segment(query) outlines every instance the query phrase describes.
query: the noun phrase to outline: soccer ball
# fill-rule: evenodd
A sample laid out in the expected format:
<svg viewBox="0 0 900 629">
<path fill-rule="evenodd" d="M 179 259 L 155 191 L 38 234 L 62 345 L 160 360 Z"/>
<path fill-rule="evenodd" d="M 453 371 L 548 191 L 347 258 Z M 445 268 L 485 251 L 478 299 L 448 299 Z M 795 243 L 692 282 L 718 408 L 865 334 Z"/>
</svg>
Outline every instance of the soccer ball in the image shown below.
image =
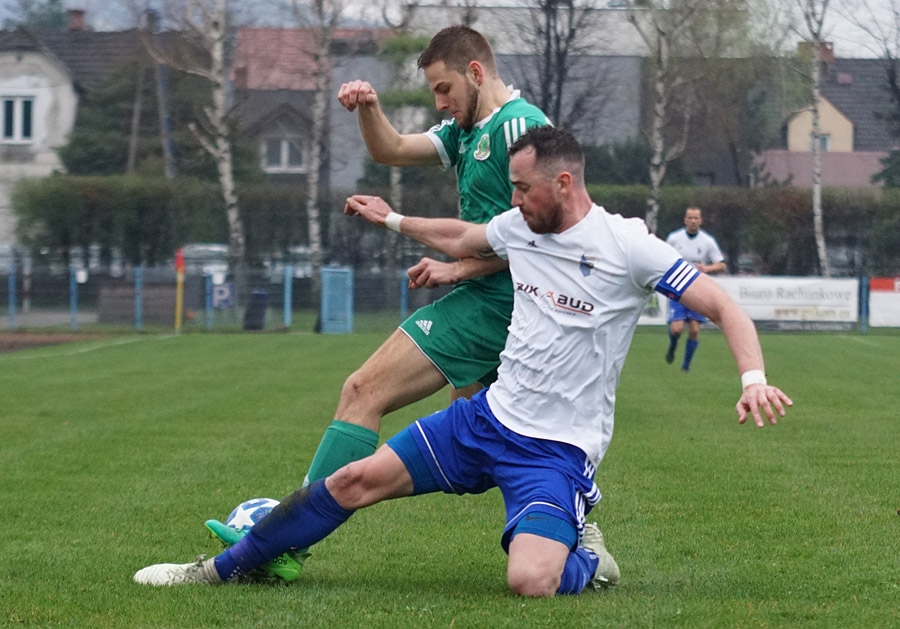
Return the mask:
<svg viewBox="0 0 900 629">
<path fill-rule="evenodd" d="M 279 504 L 279 501 L 268 498 L 257 498 L 246 501 L 235 507 L 224 523 L 228 526 L 240 530 L 245 530 L 249 529 L 269 513 L 273 508 Z"/>
</svg>

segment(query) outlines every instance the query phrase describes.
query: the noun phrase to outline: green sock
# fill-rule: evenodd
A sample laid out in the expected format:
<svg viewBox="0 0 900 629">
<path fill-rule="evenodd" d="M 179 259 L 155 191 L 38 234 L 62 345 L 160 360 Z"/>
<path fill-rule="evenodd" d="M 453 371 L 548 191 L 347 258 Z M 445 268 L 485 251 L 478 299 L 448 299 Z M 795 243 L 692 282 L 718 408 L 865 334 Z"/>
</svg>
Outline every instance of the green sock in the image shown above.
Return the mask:
<svg viewBox="0 0 900 629">
<path fill-rule="evenodd" d="M 378 433 L 367 428 L 334 419 L 332 424 L 327 428 L 319 445 L 306 477 L 304 485 L 320 479 L 325 478 L 348 463 L 361 459 L 374 453 L 378 442 Z"/>
</svg>

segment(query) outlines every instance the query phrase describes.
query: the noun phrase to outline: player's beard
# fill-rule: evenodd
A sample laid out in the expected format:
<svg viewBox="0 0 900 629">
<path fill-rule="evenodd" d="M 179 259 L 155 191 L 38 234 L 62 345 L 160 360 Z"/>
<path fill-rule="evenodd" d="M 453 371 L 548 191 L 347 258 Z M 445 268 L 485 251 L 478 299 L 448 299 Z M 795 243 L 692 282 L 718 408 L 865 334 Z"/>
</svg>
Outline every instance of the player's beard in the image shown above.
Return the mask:
<svg viewBox="0 0 900 629">
<path fill-rule="evenodd" d="M 537 234 L 557 233 L 561 226 L 563 221 L 563 211 L 562 204 L 556 201 L 538 215 L 530 212 L 522 213 L 530 230 Z"/>
<path fill-rule="evenodd" d="M 466 104 L 464 114 L 462 120 L 458 123 L 460 128 L 464 131 L 470 131 L 474 126 L 477 121 L 476 118 L 478 110 L 479 98 L 479 92 L 476 86 L 466 81 Z"/>
</svg>

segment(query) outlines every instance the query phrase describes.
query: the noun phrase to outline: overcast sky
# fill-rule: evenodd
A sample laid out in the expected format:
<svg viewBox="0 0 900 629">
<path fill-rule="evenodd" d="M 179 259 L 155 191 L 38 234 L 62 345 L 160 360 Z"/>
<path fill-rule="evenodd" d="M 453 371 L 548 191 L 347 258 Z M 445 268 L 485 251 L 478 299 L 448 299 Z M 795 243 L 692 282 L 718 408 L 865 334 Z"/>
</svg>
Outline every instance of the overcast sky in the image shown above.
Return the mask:
<svg viewBox="0 0 900 629">
<path fill-rule="evenodd" d="M 900 0 L 831 0 L 825 28 L 828 39 L 835 44 L 836 54 L 840 57 L 878 57 L 878 47 L 872 44 L 872 36 L 853 24 L 854 19 L 861 20 L 874 13 L 876 18 L 869 20 L 876 28 L 892 24 L 889 8 L 892 2 L 900 6 Z M 134 24 L 127 4 L 155 4 L 146 0 L 64 0 L 66 8 L 85 9 L 88 25 L 95 30 L 116 30 L 130 27 Z M 274 2 L 263 0 L 241 0 L 232 3 L 246 15 L 253 13 L 272 23 L 284 23 L 274 15 L 271 8 Z M 368 9 L 370 18 L 376 19 L 381 10 L 374 11 L 381 2 L 368 0 L 349 0 L 349 4 L 364 7 L 355 13 Z M 9 17 L 16 4 L 16 0 L 0 0 L 0 22 Z M 489 0 L 491 5 L 512 4 L 521 5 L 522 0 Z M 787 3 L 796 4 L 796 0 L 774 0 Z"/>
</svg>

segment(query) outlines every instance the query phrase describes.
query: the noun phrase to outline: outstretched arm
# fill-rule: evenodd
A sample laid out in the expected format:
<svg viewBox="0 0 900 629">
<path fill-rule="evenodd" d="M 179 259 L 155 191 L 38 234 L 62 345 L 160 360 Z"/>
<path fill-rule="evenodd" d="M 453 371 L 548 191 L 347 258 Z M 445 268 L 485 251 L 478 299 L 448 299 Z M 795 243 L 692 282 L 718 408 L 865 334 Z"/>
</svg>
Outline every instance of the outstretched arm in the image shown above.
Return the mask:
<svg viewBox="0 0 900 629">
<path fill-rule="evenodd" d="M 348 215 L 361 216 L 375 225 L 393 229 L 410 237 L 431 248 L 456 258 L 489 258 L 496 257 L 487 240 L 485 224 L 475 224 L 456 219 L 444 218 L 427 218 L 403 216 L 394 213 L 388 204 L 380 197 L 361 195 L 355 195 L 347 198 L 344 213 Z"/>
<path fill-rule="evenodd" d="M 433 288 L 443 285 L 452 285 L 465 280 L 483 276 L 502 271 L 508 268 L 508 261 L 498 257 L 488 258 L 465 258 L 451 262 L 443 262 L 426 257 L 421 259 L 417 264 L 409 268 L 407 272 L 409 279 L 409 288 L 414 289 L 422 287 Z"/>
<path fill-rule="evenodd" d="M 349 111 L 358 111 L 359 123 L 363 138 L 372 157 L 376 162 L 391 166 L 436 165 L 441 163 L 437 150 L 425 134 L 401 134 L 395 129 L 381 109 L 376 91 L 368 82 L 357 80 L 341 85 L 338 94 L 338 101 Z"/>
<path fill-rule="evenodd" d="M 722 329 L 742 377 L 743 392 L 736 406 L 739 422 L 743 424 L 751 414 L 758 428 L 764 426 L 763 413 L 771 424 L 777 423 L 776 412 L 780 417 L 785 415 L 785 406 L 792 406 L 792 400 L 778 388 L 767 384 L 762 352 L 755 326 L 749 317 L 714 280 L 701 273 L 684 293 L 680 301 L 688 308 L 706 316 Z"/>
<path fill-rule="evenodd" d="M 721 273 L 726 269 L 726 265 L 724 261 L 707 264 L 698 263 L 694 265 L 702 272 L 709 274 Z"/>
</svg>

